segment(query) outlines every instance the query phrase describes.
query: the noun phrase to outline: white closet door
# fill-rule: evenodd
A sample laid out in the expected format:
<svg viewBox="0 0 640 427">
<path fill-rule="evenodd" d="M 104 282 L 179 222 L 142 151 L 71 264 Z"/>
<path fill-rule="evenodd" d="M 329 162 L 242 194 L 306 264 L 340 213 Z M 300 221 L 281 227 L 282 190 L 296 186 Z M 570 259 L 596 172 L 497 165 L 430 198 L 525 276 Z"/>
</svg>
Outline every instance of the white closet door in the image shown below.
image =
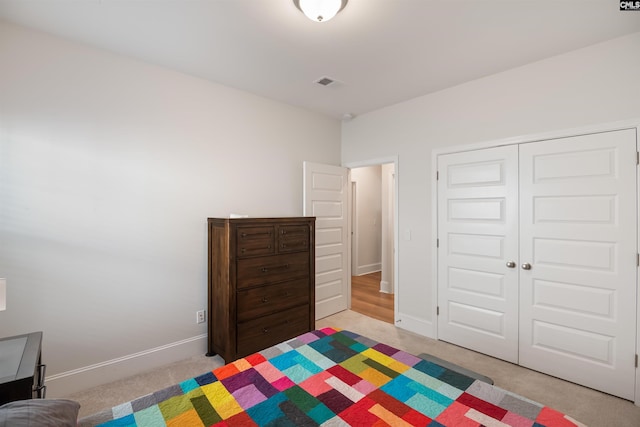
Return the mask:
<svg viewBox="0 0 640 427">
<path fill-rule="evenodd" d="M 513 267 L 517 265 L 518 241 L 517 208 L 518 146 L 510 146 L 439 156 L 438 161 L 439 178 L 438 183 L 438 303 L 439 307 L 438 334 L 440 339 L 512 362 L 517 362 L 518 346 L 518 269 Z M 510 267 L 506 266 L 508 262 L 515 263 Z"/>
<path fill-rule="evenodd" d="M 520 268 L 520 364 L 531 368 L 628 399 L 634 399 L 636 324 L 636 220 L 636 131 L 632 129 L 525 144 L 520 145 L 520 264 L 530 263 L 530 270 Z"/>
</svg>

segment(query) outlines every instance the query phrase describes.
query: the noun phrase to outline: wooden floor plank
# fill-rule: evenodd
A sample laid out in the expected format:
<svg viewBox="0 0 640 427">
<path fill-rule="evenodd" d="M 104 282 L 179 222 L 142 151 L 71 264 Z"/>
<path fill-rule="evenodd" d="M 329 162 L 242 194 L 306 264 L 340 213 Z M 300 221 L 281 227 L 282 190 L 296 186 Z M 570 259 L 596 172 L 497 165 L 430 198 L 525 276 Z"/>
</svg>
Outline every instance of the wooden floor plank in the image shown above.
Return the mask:
<svg viewBox="0 0 640 427">
<path fill-rule="evenodd" d="M 352 310 L 370 317 L 393 324 L 394 322 L 394 295 L 380 292 L 381 272 L 374 273 L 358 276 L 352 276 L 351 291 L 352 301 L 351 299 Z"/>
</svg>

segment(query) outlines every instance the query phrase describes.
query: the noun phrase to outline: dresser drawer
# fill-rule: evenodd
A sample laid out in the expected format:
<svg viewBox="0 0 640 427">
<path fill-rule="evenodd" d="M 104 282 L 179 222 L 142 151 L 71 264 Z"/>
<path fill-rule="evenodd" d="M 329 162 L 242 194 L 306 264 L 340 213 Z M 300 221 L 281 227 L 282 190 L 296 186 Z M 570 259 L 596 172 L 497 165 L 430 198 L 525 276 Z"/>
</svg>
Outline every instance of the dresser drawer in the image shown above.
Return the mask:
<svg viewBox="0 0 640 427">
<path fill-rule="evenodd" d="M 279 282 L 299 277 L 308 277 L 309 273 L 309 252 L 301 252 L 284 255 L 278 255 L 254 258 L 239 259 L 237 263 L 237 289 L 253 286 Z"/>
<path fill-rule="evenodd" d="M 308 250 L 310 238 L 309 233 L 309 225 L 283 225 L 278 228 L 278 251 L 281 253 L 285 252 L 302 251 Z"/>
<path fill-rule="evenodd" d="M 247 227 L 237 227 L 236 232 L 236 253 L 237 257 L 266 255 L 275 254 L 275 230 L 273 226 L 249 226 Z"/>
<path fill-rule="evenodd" d="M 237 351 L 238 357 L 242 357 L 264 349 L 278 343 L 309 331 L 310 330 L 309 309 L 308 305 L 298 307 L 238 324 L 237 333 Z"/>
<path fill-rule="evenodd" d="M 309 303 L 310 290 L 309 278 L 307 277 L 281 283 L 261 287 L 242 290 L 238 291 L 237 296 L 237 317 L 239 322 L 245 321 L 286 309 L 292 307 Z"/>
</svg>

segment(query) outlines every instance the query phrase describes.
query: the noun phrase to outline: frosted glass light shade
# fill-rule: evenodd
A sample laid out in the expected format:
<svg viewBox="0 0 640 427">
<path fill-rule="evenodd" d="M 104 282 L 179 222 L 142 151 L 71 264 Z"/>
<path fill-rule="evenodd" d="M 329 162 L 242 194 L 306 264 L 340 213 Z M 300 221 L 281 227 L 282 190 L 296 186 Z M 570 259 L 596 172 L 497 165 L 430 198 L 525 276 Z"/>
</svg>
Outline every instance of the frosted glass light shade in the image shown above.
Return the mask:
<svg viewBox="0 0 640 427">
<path fill-rule="evenodd" d="M 343 9 L 347 2 L 347 0 L 294 0 L 294 2 L 299 9 L 310 19 L 317 22 L 324 22 L 333 18 L 339 11 Z"/>
</svg>

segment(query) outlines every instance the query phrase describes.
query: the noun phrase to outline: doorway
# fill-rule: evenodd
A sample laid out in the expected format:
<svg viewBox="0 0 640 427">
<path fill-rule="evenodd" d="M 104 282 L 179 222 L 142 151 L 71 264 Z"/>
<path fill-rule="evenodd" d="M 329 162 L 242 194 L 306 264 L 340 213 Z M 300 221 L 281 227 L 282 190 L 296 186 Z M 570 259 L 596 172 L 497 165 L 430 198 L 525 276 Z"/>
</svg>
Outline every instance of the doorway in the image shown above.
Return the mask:
<svg viewBox="0 0 640 427">
<path fill-rule="evenodd" d="M 390 323 L 394 324 L 394 311 L 395 297 L 394 293 L 395 263 L 394 213 L 395 199 L 395 163 L 385 163 L 353 168 L 351 168 L 351 219 L 352 227 L 351 310 Z"/>
<path fill-rule="evenodd" d="M 396 249 L 398 245 L 398 177 L 399 170 L 397 157 L 389 157 L 381 159 L 354 163 L 339 166 L 309 162 L 303 162 L 303 216 L 316 216 L 316 263 L 316 280 L 315 293 L 316 319 L 320 319 L 350 308 L 352 300 L 351 291 L 352 271 L 360 271 L 354 275 L 359 276 L 368 273 L 380 272 L 376 296 L 381 290 L 393 295 L 393 321 L 398 310 L 398 254 Z M 370 272 L 351 265 L 352 247 L 355 235 L 359 234 L 359 228 L 352 225 L 352 197 L 351 174 L 352 169 L 378 165 L 380 169 L 380 213 L 378 222 L 386 231 L 380 231 L 380 260 L 369 264 Z M 359 250 L 354 255 L 360 259 Z M 362 265 L 361 260 L 354 265 Z M 377 264 L 378 269 L 371 268 Z"/>
</svg>

